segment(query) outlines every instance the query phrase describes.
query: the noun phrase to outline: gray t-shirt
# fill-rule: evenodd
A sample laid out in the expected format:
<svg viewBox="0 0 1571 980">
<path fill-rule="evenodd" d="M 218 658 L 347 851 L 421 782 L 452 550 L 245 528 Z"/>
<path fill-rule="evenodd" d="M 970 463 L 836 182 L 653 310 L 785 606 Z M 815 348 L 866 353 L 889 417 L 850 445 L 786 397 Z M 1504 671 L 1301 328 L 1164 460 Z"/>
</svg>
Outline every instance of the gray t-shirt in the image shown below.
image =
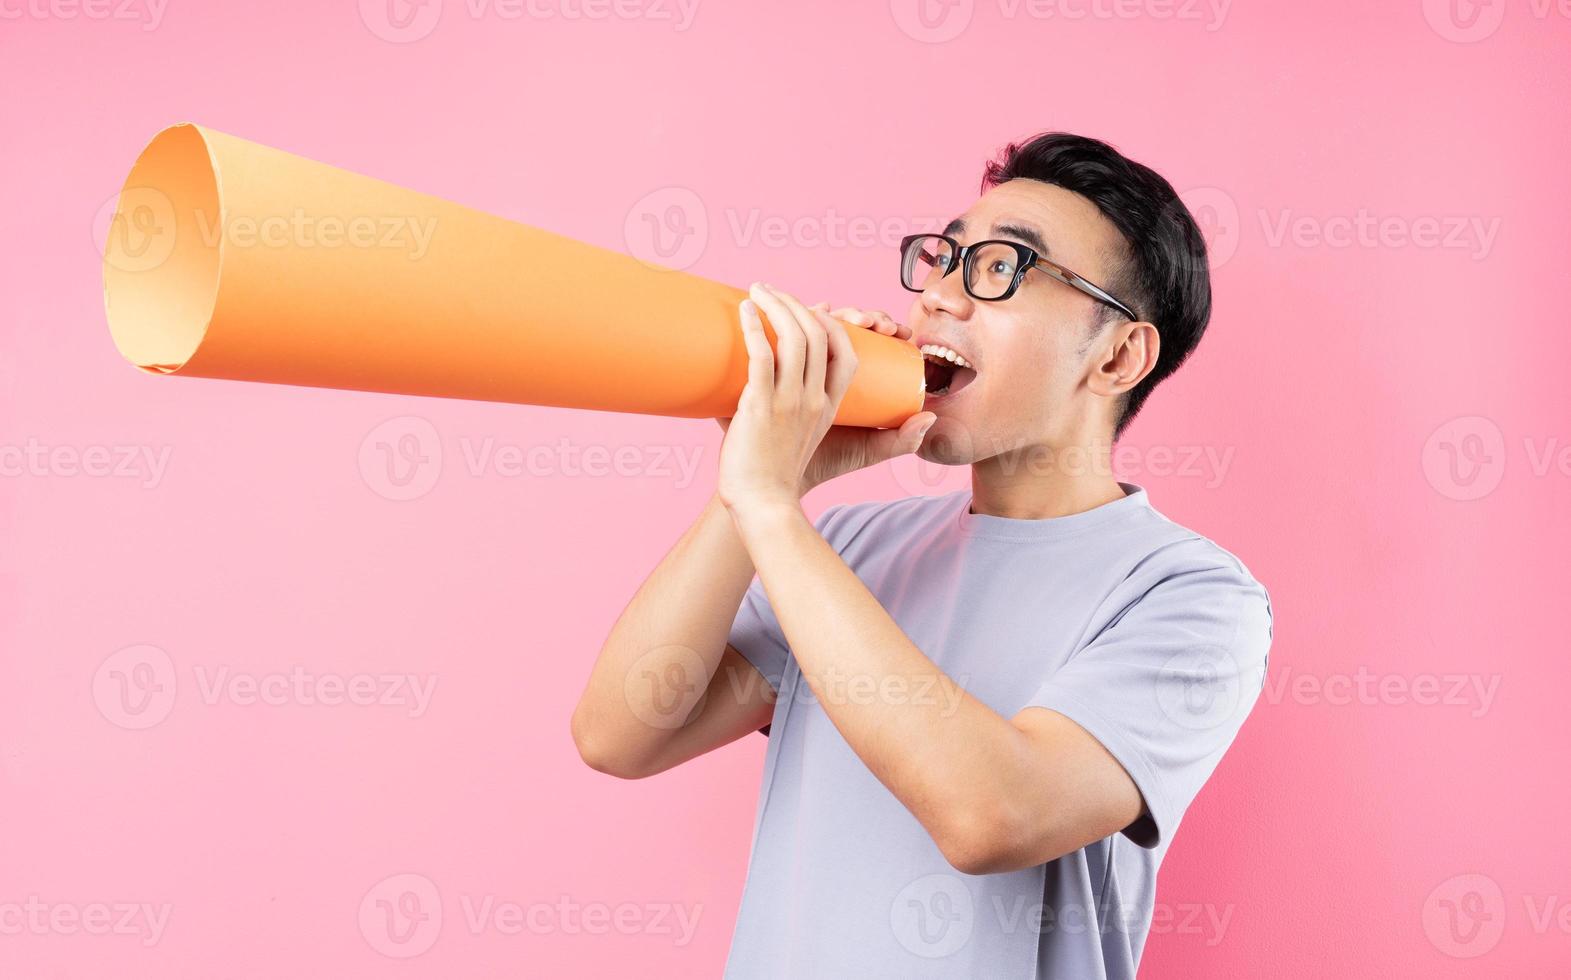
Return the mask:
<svg viewBox="0 0 1571 980">
<path fill-rule="evenodd" d="M 1027 706 L 1044 706 L 1070 717 L 1100 741 L 1133 777 L 1150 812 L 1125 830 L 1045 865 L 1000 874 L 964 875 L 951 867 L 923 827 L 853 752 L 802 677 L 758 579 L 753 579 L 728 638 L 778 692 L 769 736 L 749 867 L 725 975 L 732 978 L 1076 978 L 1133 978 L 1151 925 L 1158 866 L 1187 807 L 1219 762 L 1262 689 L 1273 627 L 1268 593 L 1233 555 L 1154 510 L 1143 487 L 1124 483 L 1125 497 L 1087 512 L 1052 519 L 1022 520 L 970 513 L 971 492 L 830 506 L 815 525 L 918 648 L 964 689 L 1008 719 Z M 857 687 L 847 683 L 838 696 L 943 701 L 942 690 Z"/>
</svg>

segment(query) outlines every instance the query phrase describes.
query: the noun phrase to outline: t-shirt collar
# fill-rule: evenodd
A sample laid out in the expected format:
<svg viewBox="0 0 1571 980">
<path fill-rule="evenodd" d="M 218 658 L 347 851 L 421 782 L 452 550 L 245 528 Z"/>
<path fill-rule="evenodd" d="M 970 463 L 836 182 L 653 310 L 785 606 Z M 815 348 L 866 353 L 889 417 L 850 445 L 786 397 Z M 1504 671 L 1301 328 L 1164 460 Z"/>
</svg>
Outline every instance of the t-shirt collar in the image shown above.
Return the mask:
<svg viewBox="0 0 1571 980">
<path fill-rule="evenodd" d="M 1118 485 L 1123 489 L 1125 496 L 1080 513 L 1041 519 L 1022 519 L 972 513 L 970 509 L 974 495 L 969 489 L 957 493 L 960 502 L 957 525 L 965 536 L 1017 540 L 1048 540 L 1127 522 L 1130 518 L 1151 510 L 1147 492 L 1143 486 L 1120 481 Z"/>
</svg>

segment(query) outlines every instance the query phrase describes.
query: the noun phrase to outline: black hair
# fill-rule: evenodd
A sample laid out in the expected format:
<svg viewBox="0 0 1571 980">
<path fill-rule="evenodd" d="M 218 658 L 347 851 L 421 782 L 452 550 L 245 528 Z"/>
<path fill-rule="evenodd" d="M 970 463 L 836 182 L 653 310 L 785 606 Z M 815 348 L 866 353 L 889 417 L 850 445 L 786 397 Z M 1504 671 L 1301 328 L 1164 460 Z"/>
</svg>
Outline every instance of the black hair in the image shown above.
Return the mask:
<svg viewBox="0 0 1571 980">
<path fill-rule="evenodd" d="M 1120 436 L 1156 385 L 1176 371 L 1195 349 L 1209 321 L 1212 303 L 1206 242 L 1192 215 L 1166 179 L 1100 140 L 1062 132 L 1046 132 L 1023 143 L 1011 143 L 985 168 L 981 191 L 1020 177 L 1042 181 L 1088 198 L 1119 231 L 1125 245 L 1108 282 L 1098 283 L 1158 329 L 1161 347 L 1155 368 L 1125 396 L 1115 425 L 1114 438 Z M 1102 314 L 1093 326 L 1098 331 L 1120 313 L 1102 304 Z"/>
</svg>

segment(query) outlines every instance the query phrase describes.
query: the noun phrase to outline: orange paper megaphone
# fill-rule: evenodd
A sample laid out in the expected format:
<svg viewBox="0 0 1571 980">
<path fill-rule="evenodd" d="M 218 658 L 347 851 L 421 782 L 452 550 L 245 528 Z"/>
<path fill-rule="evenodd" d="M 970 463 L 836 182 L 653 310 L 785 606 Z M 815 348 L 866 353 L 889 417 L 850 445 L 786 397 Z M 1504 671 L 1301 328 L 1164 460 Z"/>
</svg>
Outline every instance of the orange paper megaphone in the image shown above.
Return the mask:
<svg viewBox="0 0 1571 980">
<path fill-rule="evenodd" d="M 120 352 L 138 368 L 157 373 L 698 418 L 731 416 L 746 381 L 747 359 L 736 308 L 746 292 L 194 125 L 180 124 L 159 132 L 136 161 L 119 198 L 104 256 L 105 299 L 110 330 Z M 835 421 L 865 427 L 896 427 L 923 406 L 924 373 L 920 353 L 910 343 L 852 326 L 858 368 Z"/>
</svg>

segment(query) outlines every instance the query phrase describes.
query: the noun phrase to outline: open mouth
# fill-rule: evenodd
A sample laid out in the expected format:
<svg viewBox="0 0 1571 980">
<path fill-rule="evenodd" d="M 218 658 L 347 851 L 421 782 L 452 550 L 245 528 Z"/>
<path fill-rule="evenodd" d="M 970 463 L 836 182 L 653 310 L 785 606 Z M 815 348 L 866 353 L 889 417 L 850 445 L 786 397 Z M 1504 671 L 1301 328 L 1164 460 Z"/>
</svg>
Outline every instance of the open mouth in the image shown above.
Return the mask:
<svg viewBox="0 0 1571 980">
<path fill-rule="evenodd" d="M 949 348 L 935 344 L 923 344 L 920 349 L 925 362 L 925 389 L 928 397 L 940 397 L 956 393 L 976 378 L 977 371 L 965 358 Z"/>
</svg>

